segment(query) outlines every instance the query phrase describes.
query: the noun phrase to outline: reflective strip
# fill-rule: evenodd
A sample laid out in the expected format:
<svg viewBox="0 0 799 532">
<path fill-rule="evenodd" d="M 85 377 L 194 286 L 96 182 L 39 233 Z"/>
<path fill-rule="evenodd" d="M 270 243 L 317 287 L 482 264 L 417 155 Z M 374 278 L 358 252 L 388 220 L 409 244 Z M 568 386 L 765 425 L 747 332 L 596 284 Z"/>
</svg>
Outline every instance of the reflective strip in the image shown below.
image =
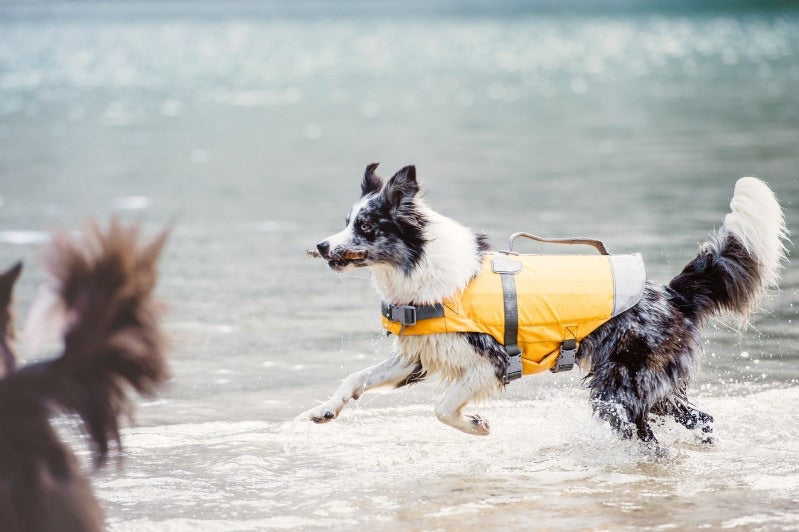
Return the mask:
<svg viewBox="0 0 799 532">
<path fill-rule="evenodd" d="M 612 316 L 616 316 L 636 305 L 642 297 L 646 281 L 646 275 L 645 266 L 641 254 L 613 255 L 608 257 L 610 263 L 614 286 L 614 305 Z"/>
</svg>

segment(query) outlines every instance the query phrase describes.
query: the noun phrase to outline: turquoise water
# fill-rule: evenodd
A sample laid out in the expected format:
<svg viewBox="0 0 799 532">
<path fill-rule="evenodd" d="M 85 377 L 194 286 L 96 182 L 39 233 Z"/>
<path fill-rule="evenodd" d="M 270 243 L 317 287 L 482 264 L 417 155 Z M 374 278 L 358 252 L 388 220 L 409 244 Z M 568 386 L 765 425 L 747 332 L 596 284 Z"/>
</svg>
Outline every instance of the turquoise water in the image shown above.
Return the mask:
<svg viewBox="0 0 799 532">
<path fill-rule="evenodd" d="M 698 243 L 723 220 L 736 178 L 754 174 L 767 180 L 781 199 L 793 234 L 799 233 L 799 12 L 786 7 L 701 9 L 676 2 L 658 10 L 645 3 L 617 3 L 606 9 L 587 2 L 567 10 L 555 4 L 468 4 L 320 3 L 122 3 L 0 4 L 0 264 L 26 259 L 18 304 L 23 314 L 43 277 L 37 262 L 52 228 L 77 227 L 89 215 L 140 220 L 151 233 L 170 223 L 175 228 L 162 265 L 161 295 L 168 304 L 174 380 L 158 400 L 140 404 L 134 427 L 126 431 L 123 467 L 102 472 L 94 483 L 113 530 L 242 530 L 272 528 L 582 528 L 683 527 L 798 528 L 799 456 L 798 272 L 795 258 L 787 265 L 782 284 L 743 334 L 723 322 L 711 324 L 693 397 L 717 418 L 719 443 L 707 448 L 668 424 L 657 433 L 672 451 L 669 459 L 654 460 L 592 420 L 577 373 L 525 379 L 479 408 L 492 422 L 493 436 L 475 441 L 439 424 L 431 412 L 441 388 L 426 384 L 407 392 L 364 397 L 334 424 L 316 428 L 290 422 L 294 415 L 326 397 L 346 373 L 376 362 L 390 346 L 378 329 L 377 301 L 364 271 L 339 277 L 303 253 L 319 239 L 338 230 L 357 195 L 360 174 L 367 163 L 381 160 L 384 174 L 414 162 L 431 205 L 487 234 L 498 248 L 513 231 L 601 237 L 613 252 L 642 251 L 651 278 L 665 283 L 694 255 Z"/>
</svg>

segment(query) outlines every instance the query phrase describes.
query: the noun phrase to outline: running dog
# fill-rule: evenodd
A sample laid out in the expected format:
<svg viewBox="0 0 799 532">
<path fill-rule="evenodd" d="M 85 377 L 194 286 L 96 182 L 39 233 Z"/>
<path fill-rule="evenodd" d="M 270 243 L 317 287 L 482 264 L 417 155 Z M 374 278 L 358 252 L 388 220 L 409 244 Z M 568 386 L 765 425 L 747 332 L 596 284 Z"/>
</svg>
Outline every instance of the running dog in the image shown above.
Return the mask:
<svg viewBox="0 0 799 532">
<path fill-rule="evenodd" d="M 788 235 L 782 210 L 770 188 L 758 178 L 746 177 L 737 182 L 729 213 L 721 226 L 701 247 L 696 257 L 665 287 L 646 281 L 639 303 L 602 324 L 580 342 L 575 361 L 584 370 L 594 412 L 623 437 L 655 442 L 649 415 L 669 415 L 689 429 L 702 429 L 704 439 L 710 440 L 712 417 L 688 403 L 685 392 L 702 351 L 699 328 L 712 316 L 723 311 L 739 316 L 744 323 L 766 290 L 777 287 Z M 488 249 L 485 237 L 432 210 L 420 197 L 414 166 L 406 166 L 385 182 L 375 174 L 377 164 L 367 166 L 361 185 L 361 195 L 346 220 L 346 228 L 317 244 L 318 254 L 337 272 L 363 267 L 370 268 L 372 283 L 386 305 L 436 305 L 465 289 L 479 271 Z M 347 402 L 378 386 L 405 386 L 435 374 L 449 384 L 434 412 L 440 421 L 471 435 L 488 435 L 489 423 L 480 416 L 462 412 L 469 402 L 485 398 L 504 387 L 510 358 L 505 345 L 489 334 L 466 332 L 395 336 L 394 351 L 381 363 L 348 376 L 328 401 L 300 415 L 321 424 L 335 419 Z"/>
<path fill-rule="evenodd" d="M 39 337 L 63 334 L 63 352 L 55 359 L 29 364 L 18 368 L 13 348 L 14 332 L 11 291 L 23 267 L 19 263 L 0 275 L 0 530 L 12 532 L 40 532 L 49 531 L 90 532 L 104 530 L 104 516 L 77 459 L 50 423 L 50 417 L 58 413 L 77 414 L 87 432 L 96 469 L 106 461 L 110 442 L 121 448 L 118 418 L 130 410 L 129 389 L 150 396 L 167 378 L 159 308 L 152 295 L 157 279 L 156 262 L 166 239 L 164 232 L 146 245 L 139 242 L 138 230 L 113 222 L 105 232 L 93 224 L 79 241 L 66 233 L 55 236 L 46 263 L 53 284 L 35 301 L 28 332 Z"/>
</svg>

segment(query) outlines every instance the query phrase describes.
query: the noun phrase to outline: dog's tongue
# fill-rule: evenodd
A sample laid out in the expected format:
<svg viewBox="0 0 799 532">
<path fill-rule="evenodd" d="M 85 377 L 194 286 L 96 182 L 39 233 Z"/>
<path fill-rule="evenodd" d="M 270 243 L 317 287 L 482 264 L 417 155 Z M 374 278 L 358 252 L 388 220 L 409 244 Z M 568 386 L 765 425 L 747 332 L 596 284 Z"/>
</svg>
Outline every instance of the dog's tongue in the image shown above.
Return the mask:
<svg viewBox="0 0 799 532">
<path fill-rule="evenodd" d="M 356 260 L 366 258 L 367 252 L 363 250 L 350 250 L 343 253 L 343 257 L 348 260 Z"/>
<path fill-rule="evenodd" d="M 308 255 L 315 258 L 322 258 L 321 254 L 316 250 L 312 249 L 307 249 L 309 250 L 306 250 L 307 255 Z"/>
</svg>

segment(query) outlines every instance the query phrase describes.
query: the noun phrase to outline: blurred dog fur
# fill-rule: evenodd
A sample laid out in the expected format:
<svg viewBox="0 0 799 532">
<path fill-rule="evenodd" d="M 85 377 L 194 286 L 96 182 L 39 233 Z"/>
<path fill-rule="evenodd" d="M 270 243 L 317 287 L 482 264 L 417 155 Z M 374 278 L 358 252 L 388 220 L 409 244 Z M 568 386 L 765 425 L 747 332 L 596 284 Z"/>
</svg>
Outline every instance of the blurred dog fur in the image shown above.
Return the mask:
<svg viewBox="0 0 799 532">
<path fill-rule="evenodd" d="M 594 412 L 623 437 L 656 443 L 650 424 L 650 415 L 668 415 L 689 429 L 701 429 L 700 439 L 710 442 L 713 418 L 688 402 L 685 393 L 702 352 L 700 329 L 712 316 L 724 312 L 740 317 L 744 324 L 766 290 L 776 288 L 785 254 L 786 227 L 782 210 L 768 185 L 756 178 L 748 177 L 738 180 L 725 222 L 701 247 L 694 259 L 665 287 L 648 281 L 639 303 L 600 326 L 581 341 L 575 360 L 584 372 Z M 485 254 L 489 252 L 485 237 L 431 209 L 420 195 L 414 166 L 404 167 L 385 183 L 375 172 L 377 163 L 368 165 L 361 183 L 361 196 L 350 211 L 344 229 L 317 244 L 318 253 L 335 272 L 368 266 L 374 287 L 384 302 L 395 305 L 435 305 L 463 290 L 480 269 Z M 504 346 L 488 334 L 457 332 L 395 337 L 394 349 L 385 361 L 348 376 L 328 401 L 300 415 L 319 424 L 335 419 L 349 400 L 358 399 L 363 392 L 381 386 L 403 386 L 436 374 L 449 385 L 434 410 L 439 421 L 471 435 L 489 434 L 489 423 L 479 415 L 462 413 L 467 404 L 487 397 L 502 389 L 509 358 Z"/>
<path fill-rule="evenodd" d="M 130 411 L 129 389 L 150 396 L 168 377 L 164 356 L 165 339 L 160 324 L 159 307 L 152 295 L 157 281 L 156 263 L 166 239 L 165 231 L 148 243 L 140 243 L 139 229 L 112 221 L 106 231 L 92 223 L 79 239 L 65 232 L 55 235 L 45 263 L 53 284 L 33 304 L 40 312 L 25 333 L 43 337 L 63 335 L 63 352 L 56 358 L 18 367 L 14 346 L 15 333 L 12 306 L 13 287 L 23 268 L 19 263 L 0 275 L 0 530 L 8 532 L 71 531 L 103 531 L 104 515 L 78 460 L 51 425 L 50 418 L 57 414 L 76 414 L 88 436 L 95 469 L 105 464 L 111 442 L 120 449 L 119 418 Z"/>
</svg>

